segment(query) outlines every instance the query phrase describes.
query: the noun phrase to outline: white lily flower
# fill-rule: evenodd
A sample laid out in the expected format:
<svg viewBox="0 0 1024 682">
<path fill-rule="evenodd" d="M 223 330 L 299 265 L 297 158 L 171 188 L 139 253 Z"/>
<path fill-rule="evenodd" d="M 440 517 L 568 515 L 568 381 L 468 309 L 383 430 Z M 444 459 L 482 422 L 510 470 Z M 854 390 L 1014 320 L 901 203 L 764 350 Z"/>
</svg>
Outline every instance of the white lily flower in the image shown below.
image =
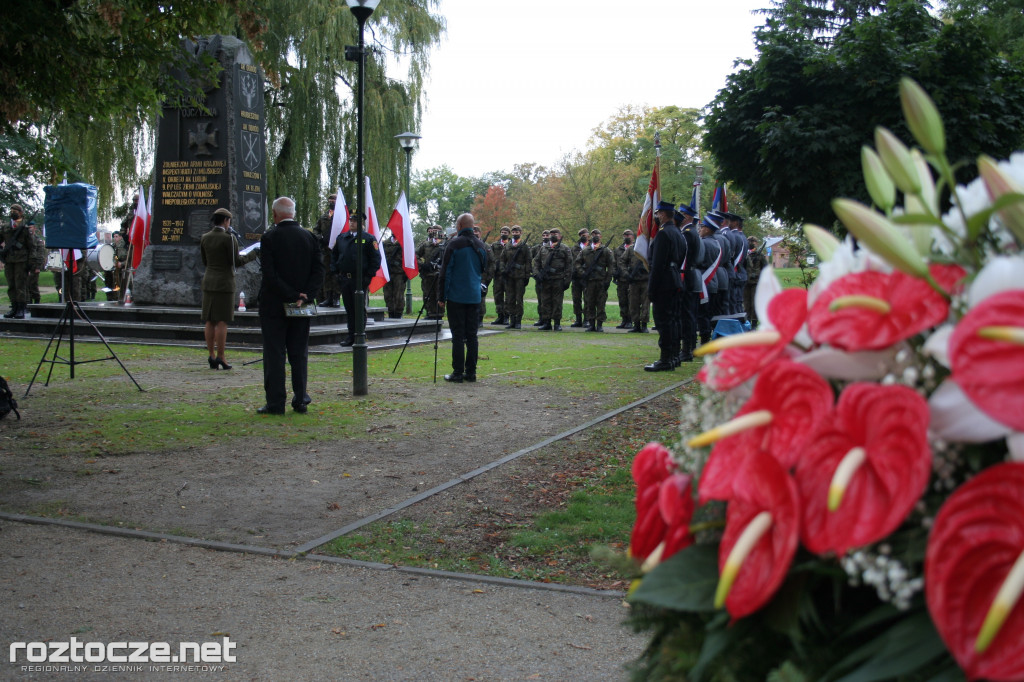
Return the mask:
<svg viewBox="0 0 1024 682">
<path fill-rule="evenodd" d="M 891 371 L 896 362 L 896 356 L 907 344 L 898 344 L 880 351 L 868 351 L 848 352 L 828 346 L 823 346 L 792 358 L 794 360 L 808 366 L 824 378 L 845 381 L 878 381 Z"/>
<path fill-rule="evenodd" d="M 991 296 L 1005 291 L 1024 289 L 1024 257 L 1010 257 L 1004 256 L 991 259 L 982 269 L 970 286 L 968 292 L 968 307 L 972 308 Z"/>
</svg>

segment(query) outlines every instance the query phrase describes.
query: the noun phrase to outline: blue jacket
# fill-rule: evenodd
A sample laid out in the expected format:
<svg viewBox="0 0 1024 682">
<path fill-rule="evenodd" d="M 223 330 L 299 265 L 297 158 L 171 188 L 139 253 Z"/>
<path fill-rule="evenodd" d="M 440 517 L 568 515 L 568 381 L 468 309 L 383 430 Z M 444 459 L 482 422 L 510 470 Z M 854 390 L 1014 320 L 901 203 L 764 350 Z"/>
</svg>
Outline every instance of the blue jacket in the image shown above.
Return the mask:
<svg viewBox="0 0 1024 682">
<path fill-rule="evenodd" d="M 482 273 L 486 270 L 488 259 L 485 244 L 475 237 L 471 228 L 465 228 L 453 239 L 446 246 L 443 254 L 438 284 L 439 297 L 440 301 L 450 301 L 466 304 L 479 304 L 481 300 Z"/>
</svg>

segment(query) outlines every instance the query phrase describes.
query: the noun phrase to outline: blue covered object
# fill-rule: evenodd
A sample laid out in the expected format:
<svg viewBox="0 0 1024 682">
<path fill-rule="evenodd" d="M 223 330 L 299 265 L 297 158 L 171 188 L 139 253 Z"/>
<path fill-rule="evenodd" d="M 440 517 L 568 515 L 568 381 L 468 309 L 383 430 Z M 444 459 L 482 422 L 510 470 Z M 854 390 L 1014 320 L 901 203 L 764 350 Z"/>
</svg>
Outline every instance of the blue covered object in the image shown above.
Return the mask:
<svg viewBox="0 0 1024 682">
<path fill-rule="evenodd" d="M 745 320 L 741 321 L 736 319 L 725 318 L 718 319 L 712 334 L 712 339 L 724 336 L 728 336 L 745 332 L 750 330 L 750 323 Z"/>
<path fill-rule="evenodd" d="M 44 231 L 45 244 L 47 248 L 89 249 L 97 246 L 98 206 L 98 187 L 83 183 L 72 183 L 45 187 L 44 214 L 45 218 Z"/>
</svg>

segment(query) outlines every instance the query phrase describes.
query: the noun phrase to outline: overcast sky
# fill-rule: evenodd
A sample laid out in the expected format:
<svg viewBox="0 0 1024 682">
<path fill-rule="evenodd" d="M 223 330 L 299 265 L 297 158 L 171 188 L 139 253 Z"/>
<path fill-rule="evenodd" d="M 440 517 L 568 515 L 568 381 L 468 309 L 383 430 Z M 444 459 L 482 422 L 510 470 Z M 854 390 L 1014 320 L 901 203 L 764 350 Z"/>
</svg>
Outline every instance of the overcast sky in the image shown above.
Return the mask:
<svg viewBox="0 0 1024 682">
<path fill-rule="evenodd" d="M 511 170 L 515 164 L 531 162 L 548 166 L 573 149 L 584 150 L 593 129 L 615 114 L 622 104 L 703 108 L 724 85 L 736 59 L 754 57 L 753 30 L 765 20 L 751 11 L 770 5 L 769 0 L 618 0 L 550 0 L 544 3 L 442 0 L 440 12 L 447 18 L 447 35 L 431 55 L 420 146 L 412 158 L 414 172 L 447 164 L 460 176 L 477 176 L 490 171 Z"/>
</svg>

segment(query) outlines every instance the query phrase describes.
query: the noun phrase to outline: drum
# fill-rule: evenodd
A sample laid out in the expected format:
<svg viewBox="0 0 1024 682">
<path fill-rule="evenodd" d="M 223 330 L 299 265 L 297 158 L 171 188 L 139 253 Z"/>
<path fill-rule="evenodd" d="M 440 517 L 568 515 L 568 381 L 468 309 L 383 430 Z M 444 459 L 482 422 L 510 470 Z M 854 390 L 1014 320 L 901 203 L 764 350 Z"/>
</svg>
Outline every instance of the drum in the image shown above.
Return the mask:
<svg viewBox="0 0 1024 682">
<path fill-rule="evenodd" d="M 48 254 L 45 269 L 52 272 L 61 272 L 63 268 L 62 265 L 62 259 L 60 250 L 50 250 Z"/>
<path fill-rule="evenodd" d="M 102 244 L 88 251 L 87 260 L 89 268 L 98 274 L 112 270 L 115 265 L 115 252 L 113 246 L 106 244 Z"/>
</svg>

